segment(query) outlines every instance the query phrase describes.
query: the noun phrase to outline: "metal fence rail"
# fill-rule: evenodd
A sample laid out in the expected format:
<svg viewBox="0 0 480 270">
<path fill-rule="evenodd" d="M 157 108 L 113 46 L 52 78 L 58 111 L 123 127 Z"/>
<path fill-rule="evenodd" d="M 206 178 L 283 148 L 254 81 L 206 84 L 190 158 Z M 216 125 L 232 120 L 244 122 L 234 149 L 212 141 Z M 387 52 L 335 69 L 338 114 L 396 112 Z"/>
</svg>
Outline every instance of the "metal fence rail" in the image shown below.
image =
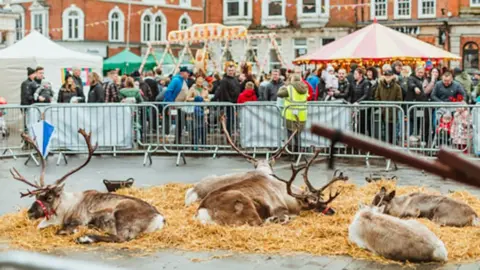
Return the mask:
<svg viewBox="0 0 480 270">
<path fill-rule="evenodd" d="M 269 155 L 280 148 L 293 129 L 291 123 L 285 120 L 284 110 L 296 110 L 294 105 L 285 108 L 274 102 L 254 102 L 243 104 L 182 102 L 184 103 L 100 104 L 47 104 L 30 106 L 0 105 L 0 149 L 5 157 L 15 157 L 19 155 L 29 155 L 34 158 L 30 150 L 25 150 L 20 134 L 37 121 L 44 119 L 54 125 L 57 131 L 51 143 L 51 152 L 59 154 L 57 164 L 69 153 L 86 153 L 85 143 L 77 131 L 80 127 L 92 132 L 92 139 L 99 142 L 98 154 L 109 154 L 132 153 L 144 155 L 144 165 L 150 160 L 153 153 L 176 154 L 178 166 L 181 161 L 186 163 L 185 154 L 207 154 L 215 157 L 219 154 L 231 154 L 235 152 L 227 142 L 219 119 L 221 115 L 225 115 L 227 120 L 227 130 L 236 146 L 242 150 L 253 155 Z M 363 134 L 390 143 L 395 147 L 408 151 L 423 154 L 427 157 L 434 157 L 442 145 L 455 148 L 473 158 L 480 156 L 480 137 L 478 131 L 480 120 L 478 106 L 469 106 L 461 103 L 365 102 L 358 104 L 346 104 L 340 101 L 334 102 L 310 102 L 306 105 L 307 117 L 303 130 L 286 150 L 289 154 L 298 156 L 298 161 L 305 155 L 310 155 L 316 150 L 320 150 L 322 155 L 328 155 L 331 151 L 329 142 L 309 133 L 308 129 L 312 123 L 319 123 L 335 128 Z M 333 150 L 338 156 L 364 158 L 367 166 L 372 155 L 343 145 L 337 145 Z M 450 114 L 453 128 L 447 132 L 442 123 Z M 465 116 L 466 120 L 459 120 L 461 116 Z"/>
</svg>

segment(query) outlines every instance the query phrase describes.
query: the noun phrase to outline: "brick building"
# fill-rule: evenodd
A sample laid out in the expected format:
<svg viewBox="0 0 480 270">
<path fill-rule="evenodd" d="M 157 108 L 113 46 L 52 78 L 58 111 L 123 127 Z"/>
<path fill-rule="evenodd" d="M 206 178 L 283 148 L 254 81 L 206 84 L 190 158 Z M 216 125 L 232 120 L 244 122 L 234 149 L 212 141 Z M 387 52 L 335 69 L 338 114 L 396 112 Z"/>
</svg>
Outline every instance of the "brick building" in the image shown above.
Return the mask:
<svg viewBox="0 0 480 270">
<path fill-rule="evenodd" d="M 278 35 L 278 41 L 284 56 L 287 62 L 300 55 L 309 52 L 347 34 L 352 31 L 372 23 L 374 16 L 381 23 L 397 30 L 417 37 L 422 40 L 446 49 L 463 57 L 463 62 L 452 63 L 452 66 L 461 66 L 467 69 L 472 70 L 480 68 L 478 58 L 478 47 L 480 43 L 480 0 L 329 0 L 212 0 L 208 2 L 206 17 L 212 22 L 222 23 L 226 25 L 244 25 L 249 27 L 251 33 L 264 33 L 274 30 Z M 274 53 L 269 53 L 266 41 L 257 40 L 253 44 L 259 56 L 268 55 L 270 68 L 279 64 Z M 232 54 L 239 57 L 245 49 L 245 45 L 238 41 L 231 45 L 237 53 Z M 219 14 L 218 10 L 224 11 Z"/>
<path fill-rule="evenodd" d="M 203 23 L 205 18 L 202 6 L 202 0 L 132 0 L 130 7 L 130 27 L 128 23 L 128 14 L 129 7 L 128 0 L 9 0 L 9 8 L 20 16 L 16 21 L 16 28 L 15 39 L 20 39 L 31 31 L 35 29 L 66 47 L 79 51 L 100 55 L 105 58 L 111 56 L 124 49 L 129 41 L 131 50 L 135 53 L 140 55 L 148 41 L 165 41 L 169 31 L 187 28 L 194 23 Z"/>
<path fill-rule="evenodd" d="M 452 66 L 459 66 L 470 71 L 478 70 L 480 68 L 479 61 L 480 31 L 480 0 L 389 0 L 372 0 L 370 6 L 364 6 L 357 8 L 357 23 L 359 27 L 370 24 L 375 16 L 380 23 L 406 33 L 413 35 L 422 40 L 445 49 L 461 56 L 462 62 L 451 62 Z"/>
</svg>

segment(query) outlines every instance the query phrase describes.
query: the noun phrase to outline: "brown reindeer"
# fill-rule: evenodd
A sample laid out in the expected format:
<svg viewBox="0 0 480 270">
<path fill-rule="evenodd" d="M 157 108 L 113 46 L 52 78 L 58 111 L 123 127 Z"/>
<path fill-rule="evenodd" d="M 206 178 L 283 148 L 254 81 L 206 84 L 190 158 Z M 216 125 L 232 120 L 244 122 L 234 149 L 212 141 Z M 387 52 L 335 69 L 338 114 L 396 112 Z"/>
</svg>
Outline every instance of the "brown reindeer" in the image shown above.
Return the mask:
<svg viewBox="0 0 480 270">
<path fill-rule="evenodd" d="M 445 245 L 437 236 L 424 225 L 415 220 L 404 220 L 391 216 L 382 213 L 386 205 L 380 207 L 372 206 L 361 206 L 361 208 L 356 214 L 349 228 L 349 241 L 356 244 L 361 248 L 366 249 L 386 258 L 399 261 L 423 262 L 436 261 L 447 261 L 448 255 Z"/>
<path fill-rule="evenodd" d="M 242 172 L 240 173 L 235 173 L 223 175 L 222 176 L 212 175 L 206 177 L 200 180 L 194 187 L 187 190 L 185 196 L 185 205 L 187 206 L 197 201 L 201 200 L 210 192 L 214 189 L 220 188 L 234 183 L 239 182 L 251 177 L 251 172 Z M 253 164 L 256 172 L 260 174 L 265 174 L 268 178 L 273 172 L 273 166 L 276 160 L 281 156 L 285 149 L 292 140 L 298 131 L 298 129 L 293 132 L 292 134 L 281 148 L 273 154 L 271 158 L 259 160 L 241 151 L 234 143 L 226 127 L 226 120 L 225 116 L 222 116 L 221 123 L 224 134 L 229 145 L 237 152 Z"/>
<path fill-rule="evenodd" d="M 386 188 L 382 187 L 379 193 L 376 194 L 371 205 L 378 206 L 384 206 L 384 213 L 390 215 L 401 218 L 411 217 L 416 218 L 426 218 L 442 226 L 452 226 L 456 227 L 473 226 L 479 226 L 479 221 L 478 216 L 474 210 L 469 205 L 441 195 L 431 195 L 418 192 L 396 197 L 396 193 L 395 190 L 387 194 Z"/>
<path fill-rule="evenodd" d="M 199 220 L 202 224 L 214 223 L 222 225 L 239 225 L 248 224 L 254 226 L 262 225 L 265 222 L 284 223 L 288 222 L 292 216 L 296 216 L 303 210 L 312 210 L 320 212 L 327 215 L 332 215 L 336 212 L 328 206 L 340 193 L 330 194 L 329 200 L 322 200 L 322 192 L 333 183 L 339 181 L 345 181 L 349 178 L 345 177 L 341 173 L 338 177 L 335 172 L 333 179 L 323 187 L 319 189 L 315 189 L 308 180 L 308 170 L 314 159 L 318 156 L 319 152 L 317 151 L 313 158 L 305 165 L 296 168 L 291 164 L 292 175 L 289 181 L 284 180 L 272 175 L 281 181 L 272 181 L 272 178 L 262 172 L 254 171 L 249 172 L 244 175 L 242 180 L 238 180 L 222 187 L 214 189 L 202 200 L 198 208 L 195 218 Z M 303 176 L 305 182 L 308 190 L 304 191 L 292 184 L 297 174 L 305 168 Z"/>
<path fill-rule="evenodd" d="M 77 238 L 77 243 L 84 244 L 99 242 L 119 242 L 128 241 L 143 233 L 152 232 L 163 228 L 165 224 L 165 219 L 153 206 L 139 199 L 127 196 L 110 193 L 104 193 L 92 190 L 74 193 L 64 191 L 64 183 L 67 178 L 87 165 L 98 145 L 91 147 L 91 133 L 87 134 L 83 129 L 79 129 L 79 133 L 83 136 L 88 147 L 88 158 L 82 165 L 66 174 L 51 185 L 45 185 L 44 179 L 46 167 L 46 163 L 37 146 L 26 134 L 22 134 L 23 140 L 32 145 L 41 159 L 42 169 L 39 184 L 28 181 L 14 168 L 10 171 L 14 178 L 34 188 L 35 189 L 26 193 L 21 193 L 21 197 L 35 196 L 36 200 L 27 212 L 30 219 L 44 218 L 38 226 L 39 229 L 55 225 L 62 225 L 57 232 L 58 235 L 68 235 L 74 233 L 78 226 L 87 225 L 106 231 L 109 235 L 87 235 Z"/>
</svg>

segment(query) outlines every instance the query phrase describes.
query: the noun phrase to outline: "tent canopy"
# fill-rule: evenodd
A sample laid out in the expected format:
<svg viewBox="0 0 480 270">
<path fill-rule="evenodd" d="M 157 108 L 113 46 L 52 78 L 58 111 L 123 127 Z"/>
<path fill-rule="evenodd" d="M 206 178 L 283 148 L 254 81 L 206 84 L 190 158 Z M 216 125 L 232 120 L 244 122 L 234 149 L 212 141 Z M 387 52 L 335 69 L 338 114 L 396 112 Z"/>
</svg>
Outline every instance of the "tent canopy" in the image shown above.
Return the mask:
<svg viewBox="0 0 480 270">
<path fill-rule="evenodd" d="M 120 69 L 125 75 L 125 73 L 129 74 L 136 70 L 140 68 L 142 61 L 141 57 L 133 53 L 130 50 L 126 49 L 121 52 L 107 59 L 103 63 L 103 70 L 116 69 Z"/>
<path fill-rule="evenodd" d="M 402 60 L 425 61 L 430 60 L 434 61 L 447 60 L 459 60 L 459 56 L 446 51 L 411 36 L 407 35 L 375 22 L 374 23 L 329 44 L 310 54 L 305 55 L 298 58 L 293 61 L 294 64 L 316 64 L 332 62 L 354 61 L 357 62 L 374 61 L 395 60 Z"/>
<path fill-rule="evenodd" d="M 45 73 L 45 79 L 51 82 L 54 91 L 58 91 L 61 86 L 63 77 L 62 74 L 64 69 L 73 67 L 88 68 L 100 73 L 102 69 L 102 57 L 76 51 L 65 48 L 49 39 L 36 31 L 33 31 L 21 40 L 10 46 L 0 51 L 0 79 L 2 82 L 2 87 L 0 90 L 0 95 L 6 98 L 8 103 L 20 103 L 20 86 L 22 82 L 27 79 L 27 67 L 34 68 L 38 66 L 43 66 Z M 84 91 L 88 91 L 89 87 L 85 86 Z"/>
</svg>

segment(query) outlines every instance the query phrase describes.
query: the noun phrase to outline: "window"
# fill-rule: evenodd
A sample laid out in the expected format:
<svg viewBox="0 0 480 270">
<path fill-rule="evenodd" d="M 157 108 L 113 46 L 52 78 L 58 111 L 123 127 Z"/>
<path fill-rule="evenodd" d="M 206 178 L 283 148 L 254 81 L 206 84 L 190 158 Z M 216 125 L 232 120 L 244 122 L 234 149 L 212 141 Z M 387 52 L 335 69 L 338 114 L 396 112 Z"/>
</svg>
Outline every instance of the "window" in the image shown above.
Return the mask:
<svg viewBox="0 0 480 270">
<path fill-rule="evenodd" d="M 307 54 L 307 40 L 306 38 L 302 38 L 300 39 L 295 39 L 294 42 L 294 58 L 297 58 L 303 55 Z"/>
<path fill-rule="evenodd" d="M 252 0 L 223 0 L 223 21 L 225 25 L 240 25 L 244 26 L 248 28 L 251 24 L 252 16 L 251 17 L 252 11 Z"/>
<path fill-rule="evenodd" d="M 63 40 L 84 40 L 84 14 L 82 10 L 74 5 L 71 6 L 64 10 L 62 17 L 63 21 Z"/>
<path fill-rule="evenodd" d="M 387 4 L 388 4 L 387 0 L 372 0 L 371 19 L 375 19 L 373 18 L 380 19 L 387 19 Z"/>
<path fill-rule="evenodd" d="M 251 41 L 250 39 L 250 43 L 251 49 L 255 56 L 258 57 L 258 41 L 260 40 L 256 39 L 252 39 Z"/>
<path fill-rule="evenodd" d="M 166 41 L 167 32 L 167 21 L 164 15 L 159 11 L 154 15 L 148 10 L 142 15 L 141 22 L 141 41 L 145 43 L 152 41 Z"/>
<path fill-rule="evenodd" d="M 419 12 L 418 17 L 421 18 L 435 18 L 436 16 L 436 0 L 418 0 L 419 7 L 418 8 Z"/>
<path fill-rule="evenodd" d="M 125 21 L 123 12 L 117 7 L 115 7 L 110 11 L 109 16 L 109 41 L 112 42 L 123 42 L 124 40 L 124 29 Z"/>
<path fill-rule="evenodd" d="M 395 18 L 401 19 L 404 18 L 408 19 L 411 18 L 411 0 L 395 0 Z M 422 0 L 418 0 L 420 1 Z"/>
<path fill-rule="evenodd" d="M 473 42 L 468 42 L 470 43 L 465 44 L 463 48 L 463 69 L 468 72 L 470 73 L 474 71 L 479 70 L 479 48 L 477 44 Z"/>
<path fill-rule="evenodd" d="M 46 36 L 48 36 L 49 33 L 48 28 L 49 8 L 41 5 L 38 1 L 34 1 L 30 7 L 29 8 L 31 16 L 30 21 L 31 19 L 31 30 L 35 30 L 42 34 Z"/>
<path fill-rule="evenodd" d="M 324 46 L 336 40 L 333 38 L 325 38 L 323 39 L 322 40 L 322 45 Z"/>
<path fill-rule="evenodd" d="M 480 7 L 480 0 L 470 0 L 470 6 L 475 7 Z"/>
<path fill-rule="evenodd" d="M 191 20 L 187 13 L 185 13 L 180 17 L 179 22 L 179 29 L 181 30 L 185 30 L 189 28 L 192 24 Z"/>
<path fill-rule="evenodd" d="M 24 8 L 20 5 L 13 5 L 11 8 L 13 12 L 20 15 L 20 17 L 15 20 L 15 40 L 18 41 L 22 39 L 24 37 L 25 33 L 25 12 Z"/>
<path fill-rule="evenodd" d="M 268 16 L 282 16 L 283 14 L 283 5 L 282 0 L 270 0 L 268 4 Z"/>
<path fill-rule="evenodd" d="M 316 8 L 317 1 L 315 0 L 301 0 L 301 1 L 303 4 L 302 13 L 305 14 L 315 14 L 316 12 L 317 6 Z"/>
<path fill-rule="evenodd" d="M 180 0 L 180 6 L 185 7 L 190 7 L 191 5 L 191 4 L 190 0 Z"/>
</svg>

